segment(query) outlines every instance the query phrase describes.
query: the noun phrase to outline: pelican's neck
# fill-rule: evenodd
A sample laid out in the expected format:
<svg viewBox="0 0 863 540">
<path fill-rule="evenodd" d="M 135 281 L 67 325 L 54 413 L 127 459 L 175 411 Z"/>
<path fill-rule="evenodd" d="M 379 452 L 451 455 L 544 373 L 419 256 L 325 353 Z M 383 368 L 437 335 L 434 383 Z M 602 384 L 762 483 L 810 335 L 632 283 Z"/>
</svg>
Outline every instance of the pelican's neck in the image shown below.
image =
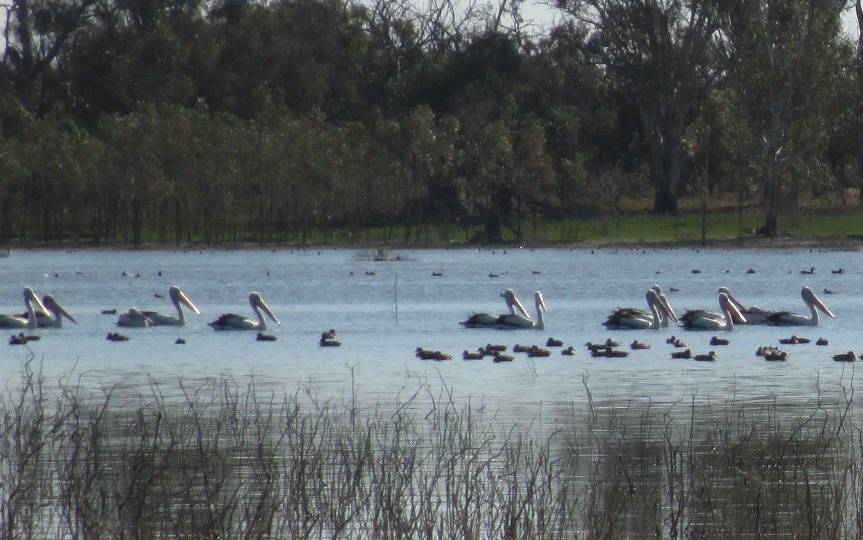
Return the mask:
<svg viewBox="0 0 863 540">
<path fill-rule="evenodd" d="M 543 311 L 542 307 L 538 301 L 536 305 L 537 315 L 537 320 L 535 323 L 534 328 L 538 330 L 544 330 L 544 324 Z"/>
<path fill-rule="evenodd" d="M 730 309 L 728 305 L 722 303 L 721 306 L 724 315 L 725 323 L 723 330 L 733 330 L 734 327 L 733 316 Z"/>
<path fill-rule="evenodd" d="M 661 312 L 655 301 L 651 299 L 648 303 L 649 308 L 652 314 L 653 318 L 649 328 L 653 329 L 657 329 L 663 326 L 667 325 L 667 315 Z"/>
<path fill-rule="evenodd" d="M 813 326 L 817 326 L 819 323 L 819 317 L 818 310 L 813 302 L 806 301 L 811 313 L 811 317 L 807 320 L 807 325 Z"/>
<path fill-rule="evenodd" d="M 52 327 L 61 328 L 63 324 L 63 318 L 61 314 L 56 310 L 52 307 L 45 306 L 48 307 L 48 318 L 50 319 Z"/>
<path fill-rule="evenodd" d="M 184 311 L 181 306 L 180 302 L 178 298 L 173 298 L 172 300 L 178 313 L 178 319 L 179 325 L 184 326 L 186 321 Z"/>
<path fill-rule="evenodd" d="M 38 324 L 36 319 L 36 315 L 32 300 L 28 298 L 26 302 L 28 313 L 28 318 L 26 328 L 32 330 L 36 328 Z"/>
<path fill-rule="evenodd" d="M 266 324 L 264 316 L 259 306 L 253 303 L 253 308 L 258 318 L 258 323 L 256 329 L 261 331 L 266 330 Z"/>
</svg>

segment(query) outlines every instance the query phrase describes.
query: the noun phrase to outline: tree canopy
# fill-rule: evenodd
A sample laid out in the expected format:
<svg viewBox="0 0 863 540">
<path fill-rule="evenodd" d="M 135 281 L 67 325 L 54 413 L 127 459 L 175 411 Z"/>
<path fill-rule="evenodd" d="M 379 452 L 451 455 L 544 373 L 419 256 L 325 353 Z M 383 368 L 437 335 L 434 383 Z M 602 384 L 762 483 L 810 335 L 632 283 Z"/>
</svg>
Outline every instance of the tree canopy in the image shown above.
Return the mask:
<svg viewBox="0 0 863 540">
<path fill-rule="evenodd" d="M 332 0 L 12 0 L 6 8 L 5 45 L 0 76 L 0 242 L 177 243 L 196 241 L 305 242 L 312 231 L 347 230 L 356 235 L 371 227 L 399 227 L 406 242 L 428 234 L 429 227 L 474 229 L 477 241 L 498 241 L 505 235 L 519 238 L 528 220 L 619 214 L 622 198 L 645 198 L 656 213 L 677 213 L 679 197 L 704 190 L 757 196 L 765 215 L 763 234 L 776 235 L 778 215 L 797 195 L 863 187 L 863 119 L 859 89 L 863 87 L 863 44 L 843 35 L 839 18 L 854 5 L 846 0 L 556 0 L 561 20 L 543 32 L 525 22 L 521 0 L 492 4 L 436 0 L 424 5 L 406 1 L 337 2 Z"/>
</svg>

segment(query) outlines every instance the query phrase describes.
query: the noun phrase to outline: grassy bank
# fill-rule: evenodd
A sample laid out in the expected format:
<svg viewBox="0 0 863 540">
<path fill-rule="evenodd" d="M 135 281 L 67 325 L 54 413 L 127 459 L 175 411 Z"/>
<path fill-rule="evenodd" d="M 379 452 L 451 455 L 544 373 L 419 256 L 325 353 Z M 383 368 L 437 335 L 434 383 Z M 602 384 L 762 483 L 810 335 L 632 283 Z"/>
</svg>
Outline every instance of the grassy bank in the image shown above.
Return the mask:
<svg viewBox="0 0 863 540">
<path fill-rule="evenodd" d="M 763 212 L 757 204 L 750 202 L 739 209 L 734 201 L 720 199 L 713 202 L 704 221 L 697 199 L 681 199 L 681 212 L 677 215 L 656 215 L 644 209 L 647 201 L 629 201 L 622 213 L 593 217 L 578 217 L 544 220 L 528 216 L 509 220 L 510 228 L 502 227 L 502 241 L 507 244 L 517 243 L 525 246 L 578 245 L 704 244 L 709 245 L 773 246 L 834 244 L 857 245 L 863 242 L 863 207 L 856 204 L 842 204 L 838 201 L 808 200 L 785 209 L 780 213 L 779 234 L 771 238 L 762 237 L 757 232 L 764 222 Z M 397 247 L 444 247 L 474 245 L 483 226 L 479 223 L 430 223 L 418 227 L 386 226 L 357 229 L 311 227 L 303 231 L 265 227 L 263 233 L 257 224 L 246 231 L 233 230 L 218 237 L 213 245 L 225 247 L 287 246 L 340 246 L 371 249 L 383 245 Z M 46 243 L 29 235 L 12 241 L 9 247 L 88 247 L 94 245 L 87 240 Z M 160 243 L 158 231 L 144 230 L 142 247 L 178 247 L 174 242 Z M 205 245 L 204 237 L 185 237 L 180 247 L 193 248 Z M 108 243 L 108 247 L 131 247 L 130 240 L 119 235 Z"/>
<path fill-rule="evenodd" d="M 851 413 L 852 395 L 831 403 L 818 400 L 789 408 L 780 403 L 748 404 L 733 399 L 709 407 L 695 402 L 659 409 L 646 404 L 606 409 L 598 405 L 559 416 L 553 425 L 514 425 L 448 395 L 435 396 L 430 407 L 413 395 L 398 403 L 364 405 L 354 396 L 338 403 L 258 394 L 254 386 L 238 387 L 224 381 L 166 392 L 183 397 L 167 400 L 158 384 L 133 407 L 107 390 L 95 397 L 76 387 L 48 388 L 37 373 L 25 372 L 17 389 L 7 391 L 0 402 L 0 538 L 429 538 L 715 538 L 750 537 L 863 538 L 863 492 L 861 432 Z"/>
</svg>

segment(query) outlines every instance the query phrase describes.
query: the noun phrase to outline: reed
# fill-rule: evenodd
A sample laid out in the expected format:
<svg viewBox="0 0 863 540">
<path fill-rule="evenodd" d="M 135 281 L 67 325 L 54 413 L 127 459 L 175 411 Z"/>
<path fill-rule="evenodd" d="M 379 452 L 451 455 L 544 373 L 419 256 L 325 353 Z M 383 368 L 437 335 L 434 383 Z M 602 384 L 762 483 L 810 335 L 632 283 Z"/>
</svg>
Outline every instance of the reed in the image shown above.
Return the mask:
<svg viewBox="0 0 863 540">
<path fill-rule="evenodd" d="M 746 403 L 732 396 L 720 403 L 697 399 L 672 405 L 596 403 L 588 390 L 588 406 L 557 413 L 551 422 L 539 414 L 528 424 L 499 417 L 489 408 L 424 385 L 388 404 L 363 405 L 356 392 L 340 401 L 319 399 L 307 390 L 281 396 L 258 389 L 254 382 L 211 381 L 195 385 L 180 381 L 172 388 L 151 381 L 149 395 L 130 398 L 108 388 L 95 392 L 70 383 L 48 388 L 43 378 L 27 366 L 18 385 L 9 385 L 0 402 L 0 537 L 5 538 L 413 538 L 528 539 L 654 537 L 750 537 L 863 538 L 863 479 L 861 475 L 863 434 L 853 415 L 853 388 L 831 401 L 819 395 L 806 404 Z"/>
</svg>

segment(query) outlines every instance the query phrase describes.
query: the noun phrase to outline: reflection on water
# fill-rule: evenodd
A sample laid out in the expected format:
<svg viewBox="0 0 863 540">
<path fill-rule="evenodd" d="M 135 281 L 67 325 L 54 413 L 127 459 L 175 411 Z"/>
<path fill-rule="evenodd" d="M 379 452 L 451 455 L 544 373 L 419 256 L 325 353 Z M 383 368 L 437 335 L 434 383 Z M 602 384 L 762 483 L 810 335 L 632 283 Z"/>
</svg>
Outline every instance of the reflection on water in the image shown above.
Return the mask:
<svg viewBox="0 0 863 540">
<path fill-rule="evenodd" d="M 381 262 L 361 251 L 335 250 L 150 251 L 146 252 L 18 250 L 0 261 L 5 278 L 0 288 L 3 312 L 19 312 L 22 287 L 54 295 L 80 323 L 36 331 L 43 338 L 26 346 L 2 346 L 7 388 L 17 389 L 25 362 L 40 370 L 52 393 L 57 383 L 91 392 L 111 392 L 111 404 L 134 411 L 157 398 L 167 404 L 185 403 L 190 388 L 253 383 L 260 396 L 295 396 L 303 411 L 350 402 L 353 395 L 375 410 L 375 458 L 385 455 L 393 410 L 432 419 L 442 399 L 484 421 L 482 450 L 495 458 L 475 471 L 448 469 L 448 474 L 486 479 L 485 490 L 508 490 L 496 518 L 540 519 L 518 507 L 525 489 L 523 468 L 532 464 L 534 474 L 554 469 L 542 487 L 571 490 L 554 508 L 566 534 L 606 537 L 660 535 L 730 537 L 769 532 L 778 536 L 806 536 L 803 523 L 786 521 L 800 504 L 823 513 L 806 524 L 815 537 L 846 526 L 857 501 L 857 454 L 853 384 L 856 365 L 832 361 L 831 355 L 861 348 L 858 325 L 863 309 L 857 285 L 863 272 L 857 251 L 641 249 L 467 249 L 406 251 Z M 717 309 L 717 288 L 724 285 L 746 304 L 804 312 L 800 289 L 809 285 L 837 316 L 814 328 L 739 327 L 727 335 L 729 346 L 710 346 L 711 334 L 672 329 L 612 333 L 600 325 L 616 307 L 643 307 L 645 289 L 660 283 L 678 314 L 689 308 Z M 456 324 L 472 311 L 502 311 L 501 289 L 513 287 L 524 302 L 541 289 L 548 307 L 545 331 L 468 330 Z M 168 287 L 178 284 L 202 312 L 181 328 L 122 329 L 130 341 L 108 342 L 118 316 L 101 314 L 102 310 L 135 307 L 169 312 Z M 258 290 L 283 324 L 266 329 L 278 340 L 259 343 L 250 332 L 215 332 L 205 324 L 226 311 L 252 315 L 247 299 L 251 290 Z M 514 362 L 461 361 L 460 352 L 491 344 L 544 344 L 550 336 L 576 347 L 575 357 L 563 356 L 556 347 L 546 359 L 517 354 Z M 652 346 L 623 358 L 591 358 L 582 345 L 612 336 L 626 344 L 636 339 Z M 420 468 L 397 480 L 385 466 L 374 481 L 426 487 L 426 494 L 446 500 L 453 494 L 429 489 L 444 478 Z M 279 462 L 276 472 L 254 468 L 248 484 L 285 493 L 284 475 L 295 474 L 298 463 Z M 219 462 L 199 465 L 232 472 L 263 446 L 230 448 L 227 442 Z M 813 339 L 809 344 L 783 345 L 788 362 L 765 362 L 754 351 L 793 334 Z M 716 350 L 716 363 L 671 359 L 668 338 L 675 334 L 696 353 Z M 494 444 L 524 432 L 540 443 L 533 462 Z M 441 350 L 458 358 L 448 362 L 420 361 L 413 354 L 417 347 Z M 180 434 L 157 436 L 151 419 L 140 424 L 144 441 L 165 445 Z M 285 433 L 278 428 L 264 446 L 279 456 L 295 456 L 296 447 L 272 443 Z M 400 504 L 380 502 L 379 512 L 429 503 L 376 492 L 375 497 L 396 497 Z M 507 476 L 517 487 L 492 482 L 504 456 L 515 463 Z M 317 347 L 322 330 L 336 328 L 342 347 Z M 204 473 L 189 465 L 186 490 L 201 490 Z M 422 431 L 411 442 L 427 452 L 433 434 Z M 204 438 L 218 440 L 211 430 L 225 420 L 208 418 Z M 411 516 L 392 515 L 388 526 L 397 527 Z M 112 466 L 124 471 L 133 465 L 122 460 Z M 195 445 L 176 439 L 178 451 Z M 829 340 L 827 347 L 813 344 L 819 336 Z M 163 488 L 177 494 L 182 486 L 170 484 Z M 177 470 L 154 462 L 157 471 Z M 282 423 L 288 409 L 273 414 Z"/>
</svg>

